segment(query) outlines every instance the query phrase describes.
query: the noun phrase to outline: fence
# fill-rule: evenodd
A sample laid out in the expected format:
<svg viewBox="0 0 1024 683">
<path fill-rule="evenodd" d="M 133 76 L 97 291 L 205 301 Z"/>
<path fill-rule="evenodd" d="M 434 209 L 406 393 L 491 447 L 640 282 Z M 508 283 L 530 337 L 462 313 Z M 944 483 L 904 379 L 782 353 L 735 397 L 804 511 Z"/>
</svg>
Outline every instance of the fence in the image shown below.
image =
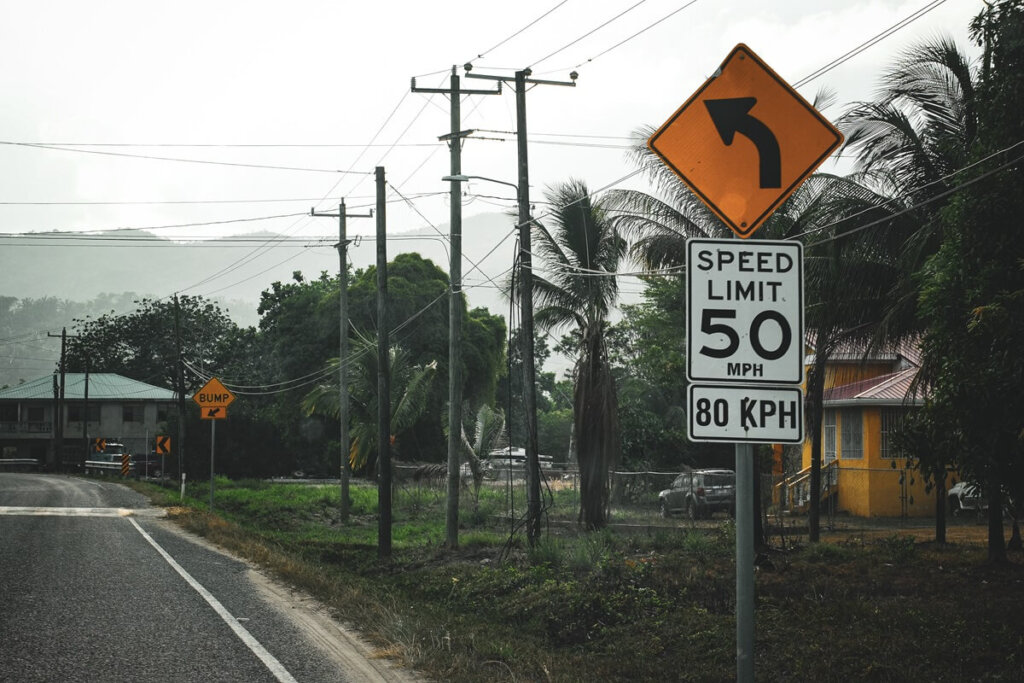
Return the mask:
<svg viewBox="0 0 1024 683">
<path fill-rule="evenodd" d="M 886 533 L 912 532 L 926 537 L 935 526 L 936 494 L 916 471 L 900 468 L 859 468 L 841 463 L 823 467 L 819 527 L 830 534 L 871 530 Z M 613 524 L 679 524 L 660 517 L 658 493 L 668 488 L 679 472 L 611 472 L 610 518 Z M 810 472 L 799 472 L 787 476 L 766 474 L 760 480 L 761 509 L 768 534 L 806 535 L 810 494 Z M 505 470 L 487 473 L 476 497 L 471 476 L 464 472 L 460 507 L 464 513 L 499 517 L 509 520 L 522 519 L 527 508 L 527 489 L 523 470 Z M 445 465 L 427 465 L 421 467 L 397 466 L 395 478 L 395 506 L 437 503 L 445 498 L 447 477 Z M 542 504 L 548 521 L 575 522 L 578 516 L 580 480 L 578 470 L 542 470 Z M 984 528 L 984 519 L 974 510 L 955 515 L 947 508 L 947 523 L 951 529 Z M 710 521 L 697 523 L 702 526 L 724 522 L 726 513 L 717 513 Z"/>
</svg>

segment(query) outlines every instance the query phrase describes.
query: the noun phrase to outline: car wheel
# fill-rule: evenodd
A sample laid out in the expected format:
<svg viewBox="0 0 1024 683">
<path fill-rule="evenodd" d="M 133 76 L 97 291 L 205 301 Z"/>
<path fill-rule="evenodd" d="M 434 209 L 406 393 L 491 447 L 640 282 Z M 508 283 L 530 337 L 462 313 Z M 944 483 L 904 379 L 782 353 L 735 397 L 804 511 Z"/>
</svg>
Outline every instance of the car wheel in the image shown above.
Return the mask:
<svg viewBox="0 0 1024 683">
<path fill-rule="evenodd" d="M 953 516 L 959 516 L 963 513 L 963 509 L 958 498 L 954 496 L 949 498 L 950 511 Z"/>
<path fill-rule="evenodd" d="M 671 512 L 665 500 L 660 502 L 660 513 L 662 517 L 667 519 L 671 517 Z"/>
</svg>

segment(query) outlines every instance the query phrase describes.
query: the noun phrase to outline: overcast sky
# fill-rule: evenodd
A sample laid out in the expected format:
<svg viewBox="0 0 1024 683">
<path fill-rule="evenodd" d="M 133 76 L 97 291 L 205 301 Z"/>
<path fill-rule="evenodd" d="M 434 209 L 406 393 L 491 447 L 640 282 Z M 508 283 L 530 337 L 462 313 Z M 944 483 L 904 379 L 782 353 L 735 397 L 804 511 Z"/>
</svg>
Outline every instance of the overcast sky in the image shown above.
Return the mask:
<svg viewBox="0 0 1024 683">
<path fill-rule="evenodd" d="M 447 99 L 409 92 L 411 76 L 423 87 L 446 87 L 451 67 L 473 60 L 473 73 L 511 75 L 514 69 L 531 66 L 535 77 L 563 81 L 574 68 L 579 73 L 576 88 L 537 86 L 527 94 L 532 198 L 540 200 L 545 185 L 577 176 L 595 190 L 620 183 L 634 170 L 623 148 L 635 128 L 661 125 L 717 67 L 735 43 L 745 42 L 790 83 L 797 82 L 932 3 L 927 0 L 650 0 L 390 1 L 292 0 L 288 2 L 183 0 L 168 4 L 141 0 L 0 0 L 0 232 L 149 228 L 307 213 L 312 205 L 330 211 L 344 195 L 351 211 L 364 211 L 373 204 L 373 168 L 386 167 L 390 200 L 410 199 L 388 204 L 389 233 L 447 223 L 448 150 L 436 139 L 450 130 Z M 966 35 L 969 20 L 983 8 L 982 0 L 948 0 L 904 28 L 799 89 L 810 100 L 822 87 L 835 91 L 838 103 L 823 113 L 834 120 L 851 101 L 869 98 L 880 71 L 913 42 L 945 33 L 976 54 Z M 463 173 L 516 182 L 515 100 L 508 88 L 501 96 L 467 97 L 463 103 L 463 128 L 481 131 L 464 146 Z M 163 237 L 190 238 L 268 230 L 333 245 L 336 222 L 294 215 L 268 220 L 158 229 Z M 477 180 L 467 186 L 466 215 L 512 208 L 513 188 Z M 351 219 L 350 233 L 372 233 L 373 220 Z M 488 88 L 494 83 L 463 78 L 463 87 Z M 1 242 L 2 260 L 17 257 L 9 242 Z M 273 249 L 250 267 L 276 259 Z"/>
</svg>

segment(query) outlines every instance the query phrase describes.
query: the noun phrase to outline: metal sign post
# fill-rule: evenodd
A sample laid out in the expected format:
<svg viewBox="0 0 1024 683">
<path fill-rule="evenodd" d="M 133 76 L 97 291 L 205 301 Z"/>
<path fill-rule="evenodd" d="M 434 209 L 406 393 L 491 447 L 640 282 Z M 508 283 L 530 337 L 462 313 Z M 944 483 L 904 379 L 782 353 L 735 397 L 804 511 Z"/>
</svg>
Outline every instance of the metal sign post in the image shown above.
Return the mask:
<svg viewBox="0 0 1024 683">
<path fill-rule="evenodd" d="M 211 428 L 210 468 L 210 496 L 209 507 L 212 513 L 214 509 L 214 463 L 215 441 L 215 429 L 217 421 L 215 420 L 210 420 Z"/>
</svg>

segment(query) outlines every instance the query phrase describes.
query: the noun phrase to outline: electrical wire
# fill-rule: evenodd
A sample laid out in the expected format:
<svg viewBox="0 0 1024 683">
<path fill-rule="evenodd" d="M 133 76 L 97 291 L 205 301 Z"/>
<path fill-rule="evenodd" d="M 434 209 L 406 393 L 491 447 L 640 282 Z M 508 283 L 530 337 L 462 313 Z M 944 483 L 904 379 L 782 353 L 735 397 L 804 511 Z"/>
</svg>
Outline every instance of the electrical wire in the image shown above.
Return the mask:
<svg viewBox="0 0 1024 683">
<path fill-rule="evenodd" d="M 562 0 L 562 1 L 529 23 L 525 26 L 509 36 L 490 48 L 478 54 L 475 59 L 481 59 L 489 53 L 515 38 L 564 5 L 569 0 Z M 467 60 L 466 63 L 470 63 L 474 60 Z"/>
<path fill-rule="evenodd" d="M 946 197 L 1004 170 L 1008 169 L 1024 160 L 1024 155 L 1021 155 L 995 168 L 945 191 L 909 206 L 893 214 L 857 227 L 843 233 L 826 238 L 815 244 L 824 243 L 847 237 L 871 227 L 890 221 L 895 218 Z M 829 224 L 823 225 L 788 238 L 792 240 L 821 232 L 848 220 L 848 217 Z"/>
<path fill-rule="evenodd" d="M 0 206 L 124 206 L 147 205 L 202 205 L 235 204 L 321 202 L 325 197 L 308 197 L 306 198 L 253 199 L 194 200 L 151 200 L 129 201 L 0 201 Z M 441 191 L 437 192 L 422 192 L 409 195 L 415 198 L 422 198 L 434 196 L 447 195 L 447 192 Z M 349 197 L 349 199 L 370 199 L 369 194 L 356 197 Z"/>
<path fill-rule="evenodd" d="M 531 63 L 530 68 L 547 60 L 581 41 L 617 20 L 646 2 L 648 0 L 639 0 L 635 4 L 624 10 L 610 19 L 546 56 Z"/>
<path fill-rule="evenodd" d="M 946 0 L 934 0 L 928 4 L 860 45 L 793 84 L 794 89 L 807 84 L 856 56 L 930 12 L 946 2 Z"/>
<path fill-rule="evenodd" d="M 575 65 L 572 69 L 578 69 L 587 64 L 588 64 L 636 38 L 646 32 L 696 3 L 699 0 L 691 0 L 632 35 L 579 64 Z M 557 71 L 566 71 L 564 69 Z"/>
<path fill-rule="evenodd" d="M 0 145 L 70 152 L 82 154 L 88 154 L 173 162 L 260 169 L 307 172 L 339 174 L 345 175 L 352 174 L 364 175 L 365 172 L 344 171 L 336 169 L 331 169 L 283 166 L 279 165 L 259 164 L 167 157 L 85 149 L 41 144 L 7 141 L 0 141 Z"/>
<path fill-rule="evenodd" d="M 88 235 L 86 234 L 99 232 L 110 233 L 129 231 L 151 231 L 176 228 L 197 227 L 279 219 L 306 215 L 303 213 L 291 213 L 274 215 L 201 222 L 163 225 L 157 226 L 125 227 L 103 229 L 81 229 L 74 231 L 58 231 L 23 233 L 0 233 L 0 239 L 24 237 L 51 239 L 78 239 L 103 240 L 114 239 Z"/>
</svg>

